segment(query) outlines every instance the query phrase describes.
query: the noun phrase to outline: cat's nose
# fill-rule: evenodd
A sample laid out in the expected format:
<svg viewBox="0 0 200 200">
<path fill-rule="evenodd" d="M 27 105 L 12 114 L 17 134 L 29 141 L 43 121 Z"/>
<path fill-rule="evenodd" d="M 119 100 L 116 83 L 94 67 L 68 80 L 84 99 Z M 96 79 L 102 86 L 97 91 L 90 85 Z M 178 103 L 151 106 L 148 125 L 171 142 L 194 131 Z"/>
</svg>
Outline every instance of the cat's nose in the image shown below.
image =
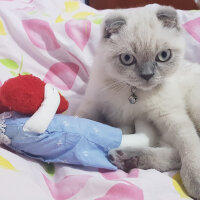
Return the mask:
<svg viewBox="0 0 200 200">
<path fill-rule="evenodd" d="M 151 73 L 147 74 L 140 74 L 141 77 L 147 81 L 153 77 L 154 73 Z"/>
<path fill-rule="evenodd" d="M 139 68 L 139 75 L 144 79 L 147 81 L 149 81 L 154 75 L 154 74 L 156 63 L 152 62 L 154 63 L 150 62 L 146 62 L 142 64 Z"/>
</svg>

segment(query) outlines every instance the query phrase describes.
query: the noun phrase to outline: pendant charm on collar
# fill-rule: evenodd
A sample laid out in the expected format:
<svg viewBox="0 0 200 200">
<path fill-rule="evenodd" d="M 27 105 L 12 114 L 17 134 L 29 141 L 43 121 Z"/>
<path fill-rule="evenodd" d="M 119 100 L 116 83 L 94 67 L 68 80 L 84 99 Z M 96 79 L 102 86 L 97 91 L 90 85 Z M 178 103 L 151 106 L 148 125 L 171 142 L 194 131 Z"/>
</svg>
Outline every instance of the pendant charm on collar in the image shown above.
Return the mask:
<svg viewBox="0 0 200 200">
<path fill-rule="evenodd" d="M 128 99 L 131 104 L 135 104 L 137 101 L 137 96 L 134 94 L 132 94 Z"/>
<path fill-rule="evenodd" d="M 136 89 L 135 87 L 131 87 L 131 92 L 132 94 L 131 95 L 128 99 L 131 104 L 135 104 L 137 101 L 137 96 L 135 95 Z"/>
</svg>

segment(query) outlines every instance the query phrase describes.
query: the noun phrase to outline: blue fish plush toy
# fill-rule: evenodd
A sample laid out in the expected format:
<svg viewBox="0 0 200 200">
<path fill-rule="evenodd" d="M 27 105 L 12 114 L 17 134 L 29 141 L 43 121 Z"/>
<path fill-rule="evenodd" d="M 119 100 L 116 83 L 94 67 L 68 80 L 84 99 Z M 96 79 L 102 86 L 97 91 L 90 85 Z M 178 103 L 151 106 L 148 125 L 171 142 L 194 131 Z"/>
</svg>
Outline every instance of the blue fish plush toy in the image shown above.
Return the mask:
<svg viewBox="0 0 200 200">
<path fill-rule="evenodd" d="M 7 146 L 13 150 L 28 157 L 40 160 L 44 162 L 53 163 L 62 163 L 78 165 L 87 166 L 98 168 L 103 168 L 112 170 L 116 170 L 118 168 L 110 163 L 107 157 L 108 151 L 114 148 L 118 148 L 121 143 L 122 138 L 122 134 L 121 130 L 113 127 L 90 120 L 86 119 L 63 115 L 55 115 L 53 119 L 44 133 L 40 134 L 35 132 L 27 132 L 23 130 L 23 126 L 29 118 L 22 116 L 16 116 L 2 120 L 0 121 L 1 125 L 0 134 L 5 135 L 10 139 L 10 143 Z"/>
</svg>

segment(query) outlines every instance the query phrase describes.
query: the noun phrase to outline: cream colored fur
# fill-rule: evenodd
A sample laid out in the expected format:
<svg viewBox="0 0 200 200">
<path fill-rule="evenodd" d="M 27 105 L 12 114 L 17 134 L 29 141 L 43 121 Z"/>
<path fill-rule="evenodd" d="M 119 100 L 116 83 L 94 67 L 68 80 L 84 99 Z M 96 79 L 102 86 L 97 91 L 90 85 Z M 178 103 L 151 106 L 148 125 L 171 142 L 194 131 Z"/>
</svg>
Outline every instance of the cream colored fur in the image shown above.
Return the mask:
<svg viewBox="0 0 200 200">
<path fill-rule="evenodd" d="M 102 37 L 99 46 L 99 51 L 95 59 L 93 68 L 90 75 L 90 79 L 84 99 L 77 112 L 77 115 L 99 121 L 105 122 L 113 126 L 121 128 L 125 134 L 134 132 L 134 120 L 139 119 L 145 120 L 153 124 L 158 131 L 156 143 L 160 146 L 156 148 L 149 147 L 139 148 L 132 147 L 126 148 L 124 146 L 120 149 L 111 151 L 110 154 L 111 161 L 119 167 L 125 170 L 130 169 L 130 167 L 153 168 L 163 171 L 181 167 L 181 176 L 184 184 L 189 194 L 194 197 L 200 198 L 200 141 L 199 137 L 200 127 L 200 66 L 185 60 L 184 59 L 184 40 L 182 32 L 178 24 L 172 27 L 164 27 L 162 21 L 158 20 L 156 14 L 159 10 L 166 9 L 167 16 L 175 13 L 174 9 L 158 7 L 154 8 L 147 7 L 137 9 L 119 10 L 109 14 L 105 20 L 122 18 L 126 23 L 121 26 L 118 30 L 112 30 L 113 32 L 109 38 Z M 165 49 L 172 49 L 172 58 L 167 63 L 158 63 L 154 76 L 148 81 L 141 78 L 136 71 L 136 66 L 124 67 L 119 61 L 118 56 L 122 53 L 126 53 L 133 54 L 139 63 L 154 61 L 156 54 Z M 137 89 L 135 93 L 138 98 L 136 104 L 130 104 L 127 98 L 131 95 L 130 86 L 135 86 Z M 129 166 L 126 165 L 128 159 Z M 136 162 L 138 166 L 134 166 Z"/>
</svg>

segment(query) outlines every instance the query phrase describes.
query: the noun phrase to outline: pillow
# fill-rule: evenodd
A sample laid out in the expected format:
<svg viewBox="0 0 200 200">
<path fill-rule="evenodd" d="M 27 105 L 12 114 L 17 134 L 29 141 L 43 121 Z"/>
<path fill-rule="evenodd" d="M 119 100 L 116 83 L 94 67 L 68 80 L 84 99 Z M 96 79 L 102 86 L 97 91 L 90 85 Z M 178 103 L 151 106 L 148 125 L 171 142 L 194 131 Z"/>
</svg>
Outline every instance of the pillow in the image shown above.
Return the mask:
<svg viewBox="0 0 200 200">
<path fill-rule="evenodd" d="M 26 74 L 30 73 L 39 77 L 46 82 L 52 84 L 60 90 L 63 95 L 69 100 L 69 107 L 68 114 L 73 114 L 74 109 L 79 103 L 85 91 L 89 76 L 89 71 L 92 66 L 92 61 L 100 36 L 100 25 L 104 15 L 110 10 L 98 11 L 78 1 L 71 1 L 61 0 L 59 1 L 29 1 L 0 1 L 0 10 L 1 14 L 0 19 L 0 68 L 1 72 L 0 77 L 0 85 L 6 80 L 18 74 Z M 177 10 L 180 20 L 185 30 L 185 35 L 187 44 L 186 53 L 186 58 L 200 63 L 199 51 L 200 53 L 200 11 L 187 11 Z M 149 6 L 156 6 L 155 4 Z"/>
</svg>

